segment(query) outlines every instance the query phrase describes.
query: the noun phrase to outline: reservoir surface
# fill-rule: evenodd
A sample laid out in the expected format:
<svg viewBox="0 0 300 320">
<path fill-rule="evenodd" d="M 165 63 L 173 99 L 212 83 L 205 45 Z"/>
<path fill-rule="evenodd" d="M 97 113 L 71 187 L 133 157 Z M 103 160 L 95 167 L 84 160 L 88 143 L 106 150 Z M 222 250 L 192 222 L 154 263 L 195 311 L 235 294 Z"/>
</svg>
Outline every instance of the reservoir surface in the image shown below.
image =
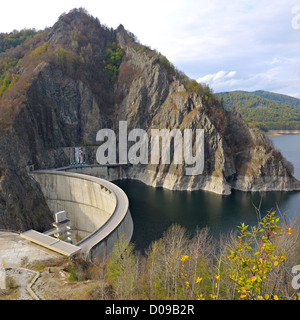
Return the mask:
<svg viewBox="0 0 300 320">
<path fill-rule="evenodd" d="M 257 225 L 257 214 L 254 205 L 258 206 L 262 197 L 261 213 L 265 215 L 268 211 L 280 209 L 281 213 L 285 213 L 288 219 L 300 215 L 300 192 L 266 192 L 262 193 L 233 191 L 232 195 L 226 196 L 218 195 L 210 192 L 200 191 L 172 191 L 159 188 L 153 188 L 137 181 L 125 180 L 114 182 L 125 191 L 129 199 L 130 209 L 134 224 L 134 232 L 132 240 L 137 250 L 144 251 L 154 240 L 159 239 L 168 228 L 173 224 L 178 224 L 186 228 L 189 233 L 193 234 L 198 226 L 200 228 L 208 227 L 215 238 L 219 238 L 222 233 L 225 234 L 233 230 L 243 222 L 250 225 Z M 294 164 L 295 170 L 295 177 L 300 180 L 300 135 L 296 134 L 286 134 L 278 136 L 271 136 L 275 147 L 280 150 L 287 159 Z"/>
</svg>

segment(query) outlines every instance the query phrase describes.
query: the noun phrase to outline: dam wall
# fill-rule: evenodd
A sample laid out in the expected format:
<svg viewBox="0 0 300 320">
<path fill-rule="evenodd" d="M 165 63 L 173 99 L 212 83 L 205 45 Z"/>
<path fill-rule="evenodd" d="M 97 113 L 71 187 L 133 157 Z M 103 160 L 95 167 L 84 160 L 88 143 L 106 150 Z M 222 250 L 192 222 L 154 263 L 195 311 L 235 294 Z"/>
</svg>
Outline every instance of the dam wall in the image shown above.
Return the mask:
<svg viewBox="0 0 300 320">
<path fill-rule="evenodd" d="M 73 165 L 75 166 L 70 166 L 57 169 L 55 170 L 59 171 L 70 172 L 82 174 L 89 175 L 110 181 L 118 180 L 127 178 L 127 169 L 131 166 L 125 165 L 108 165 L 104 166 L 96 165 Z"/>
<path fill-rule="evenodd" d="M 97 258 L 103 260 L 111 251 L 114 244 L 123 233 L 126 239 L 130 240 L 133 232 L 133 224 L 129 208 L 129 203 L 126 194 L 118 187 L 112 183 L 102 179 L 82 174 L 51 170 L 47 171 L 35 171 L 30 173 L 39 184 L 49 207 L 53 213 L 65 210 L 70 221 L 71 235 L 72 243 L 80 247 L 82 252 L 86 258 L 93 260 Z"/>
</svg>

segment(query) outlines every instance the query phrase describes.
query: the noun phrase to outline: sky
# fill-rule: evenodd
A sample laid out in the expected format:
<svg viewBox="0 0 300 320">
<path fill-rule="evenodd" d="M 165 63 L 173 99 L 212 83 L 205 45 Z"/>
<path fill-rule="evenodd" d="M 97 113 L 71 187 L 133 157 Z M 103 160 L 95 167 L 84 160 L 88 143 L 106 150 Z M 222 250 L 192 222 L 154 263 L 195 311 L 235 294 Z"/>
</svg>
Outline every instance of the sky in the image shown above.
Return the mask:
<svg viewBox="0 0 300 320">
<path fill-rule="evenodd" d="M 56 0 L 48 1 L 26 0 L 15 0 L 2 2 L 0 14 L 0 32 L 10 32 L 15 29 L 32 28 L 41 29 L 52 26 L 62 13 L 66 13 L 75 8 L 83 7 L 92 15 L 99 18 L 100 22 L 116 29 L 121 23 L 129 31 L 135 34 L 141 43 L 155 49 L 163 54 L 179 69 L 191 78 L 203 83 L 207 83 L 216 92 L 239 90 L 253 91 L 258 90 L 265 90 L 289 95 L 300 98 L 300 0 L 164 0 L 153 0 L 149 1 L 139 0 L 84 0 Z"/>
</svg>

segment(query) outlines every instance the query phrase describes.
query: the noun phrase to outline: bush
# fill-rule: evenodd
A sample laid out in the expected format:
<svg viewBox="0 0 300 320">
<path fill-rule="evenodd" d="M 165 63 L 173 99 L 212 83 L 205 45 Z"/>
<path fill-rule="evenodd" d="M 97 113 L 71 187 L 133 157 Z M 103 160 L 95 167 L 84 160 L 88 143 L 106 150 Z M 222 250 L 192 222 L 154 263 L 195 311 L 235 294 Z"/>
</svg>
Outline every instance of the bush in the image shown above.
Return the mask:
<svg viewBox="0 0 300 320">
<path fill-rule="evenodd" d="M 131 299 L 135 296 L 136 289 L 138 282 L 138 265 L 137 256 L 133 252 L 134 246 L 130 244 L 128 240 L 124 239 L 124 235 L 121 235 L 120 239 L 115 243 L 111 257 L 109 261 L 107 269 L 107 273 L 108 277 L 111 282 L 114 291 L 116 296 L 120 299 Z"/>
<path fill-rule="evenodd" d="M 74 281 L 78 280 L 77 274 L 76 270 L 75 265 L 71 265 L 71 266 L 68 270 L 69 275 L 68 280 L 69 281 Z"/>
<path fill-rule="evenodd" d="M 121 64 L 124 54 L 123 50 L 114 42 L 112 42 L 112 43 L 106 50 L 104 54 L 104 61 L 103 59 L 104 66 L 103 71 L 106 76 L 111 84 L 114 84 L 117 78 L 119 68 Z"/>
</svg>

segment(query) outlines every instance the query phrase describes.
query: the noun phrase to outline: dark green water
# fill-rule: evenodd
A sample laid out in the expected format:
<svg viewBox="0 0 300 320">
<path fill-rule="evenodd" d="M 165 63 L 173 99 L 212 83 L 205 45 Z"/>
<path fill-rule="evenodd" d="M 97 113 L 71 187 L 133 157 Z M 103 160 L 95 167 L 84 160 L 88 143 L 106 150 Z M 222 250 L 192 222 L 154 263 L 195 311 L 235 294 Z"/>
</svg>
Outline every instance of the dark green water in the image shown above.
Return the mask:
<svg viewBox="0 0 300 320">
<path fill-rule="evenodd" d="M 155 188 L 149 187 L 137 181 L 126 180 L 114 182 L 118 185 L 125 191 L 128 196 L 130 204 L 130 209 L 134 223 L 134 232 L 132 240 L 135 244 L 137 249 L 142 251 L 149 246 L 152 241 L 161 237 L 163 232 L 167 230 L 170 225 L 177 223 L 184 227 L 192 234 L 193 234 L 197 226 L 200 228 L 209 227 L 213 235 L 217 238 L 223 233 L 228 233 L 242 222 L 251 225 L 257 225 L 257 220 L 256 211 L 253 204 L 258 206 L 262 195 L 262 205 L 261 210 L 262 214 L 266 214 L 270 210 L 276 210 L 278 205 L 282 213 L 286 211 L 288 219 L 300 214 L 300 192 L 286 192 L 248 193 L 235 191 L 229 196 L 225 196 L 203 191 L 185 192 L 187 191 L 171 191 L 160 188 Z M 295 169 L 295 176 L 300 180 L 300 135 L 284 135 L 272 137 L 275 145 L 286 156 L 288 160 L 294 163 Z"/>
</svg>

